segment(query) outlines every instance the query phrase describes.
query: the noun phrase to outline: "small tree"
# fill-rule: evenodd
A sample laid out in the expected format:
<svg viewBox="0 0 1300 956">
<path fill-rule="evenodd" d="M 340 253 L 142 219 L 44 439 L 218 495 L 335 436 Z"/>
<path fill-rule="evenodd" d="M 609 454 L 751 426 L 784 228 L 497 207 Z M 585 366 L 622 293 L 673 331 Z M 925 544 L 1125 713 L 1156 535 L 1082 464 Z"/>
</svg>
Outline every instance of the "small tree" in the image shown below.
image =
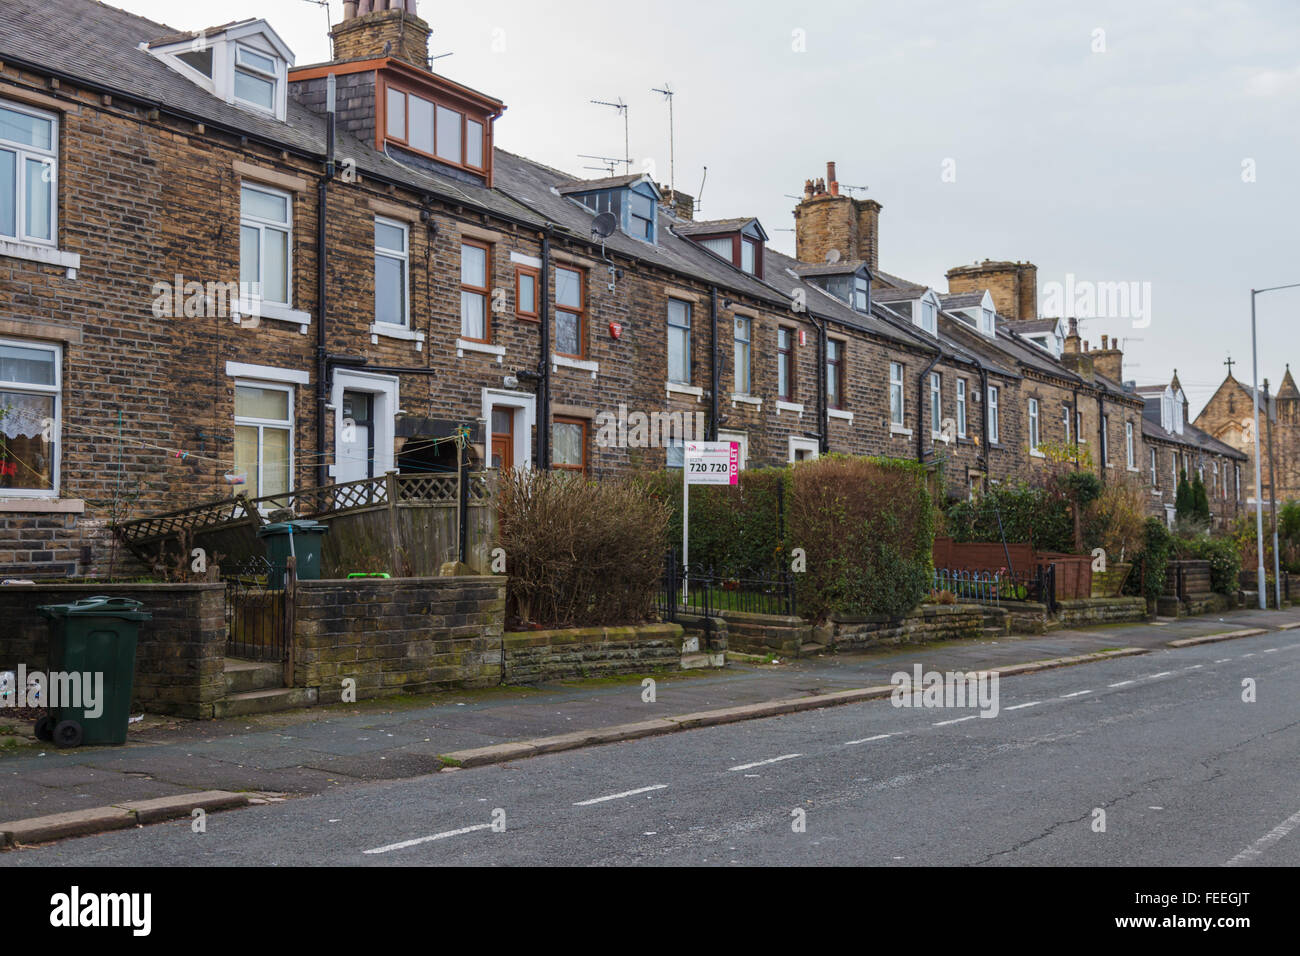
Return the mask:
<svg viewBox="0 0 1300 956">
<path fill-rule="evenodd" d="M 1194 497 L 1191 485 L 1188 483 L 1186 470 L 1181 470 L 1176 492 L 1175 504 L 1176 510 L 1176 517 L 1181 520 L 1191 520 L 1194 516 Z"/>
<path fill-rule="evenodd" d="M 1193 514 L 1198 521 L 1209 523 L 1211 519 L 1211 514 L 1208 495 L 1201 476 L 1198 474 L 1192 482 L 1193 508 Z"/>
</svg>

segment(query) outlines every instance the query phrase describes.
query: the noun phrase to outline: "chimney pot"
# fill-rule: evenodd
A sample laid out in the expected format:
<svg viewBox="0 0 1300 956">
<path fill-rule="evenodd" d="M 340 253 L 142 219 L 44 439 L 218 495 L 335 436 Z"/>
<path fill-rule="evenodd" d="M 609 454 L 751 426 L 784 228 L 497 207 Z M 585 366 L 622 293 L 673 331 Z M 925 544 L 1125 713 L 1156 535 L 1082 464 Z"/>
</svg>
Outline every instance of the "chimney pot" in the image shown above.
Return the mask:
<svg viewBox="0 0 1300 956">
<path fill-rule="evenodd" d="M 1108 349 L 1108 337 L 1105 333 L 1101 337 L 1102 350 Z"/>
</svg>

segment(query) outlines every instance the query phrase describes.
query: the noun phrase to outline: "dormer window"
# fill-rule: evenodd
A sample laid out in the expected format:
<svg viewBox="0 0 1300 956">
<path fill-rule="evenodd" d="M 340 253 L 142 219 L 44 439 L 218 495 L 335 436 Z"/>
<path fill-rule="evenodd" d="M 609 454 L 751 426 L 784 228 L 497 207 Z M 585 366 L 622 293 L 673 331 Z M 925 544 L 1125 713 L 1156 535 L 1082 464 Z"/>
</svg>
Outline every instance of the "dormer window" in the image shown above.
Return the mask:
<svg viewBox="0 0 1300 956">
<path fill-rule="evenodd" d="M 745 273 L 759 278 L 763 277 L 763 249 L 768 237 L 758 220 L 752 218 L 705 221 L 695 221 L 675 224 L 674 231 L 706 248 Z"/>
<path fill-rule="evenodd" d="M 294 60 L 292 53 L 265 20 L 247 20 L 221 28 L 156 40 L 144 46 L 149 52 L 211 94 L 236 106 L 269 114 L 282 121 L 286 119 L 287 97 L 287 73 Z"/>
<path fill-rule="evenodd" d="M 274 111 L 279 78 L 276 60 L 241 44 L 237 44 L 234 80 L 234 95 L 237 100 L 268 111 Z"/>
<path fill-rule="evenodd" d="M 925 331 L 933 335 L 937 335 L 937 317 L 938 303 L 928 297 L 921 300 L 920 317 L 919 325 Z"/>
<path fill-rule="evenodd" d="M 633 175 L 600 180 L 572 183 L 557 189 L 560 193 L 598 214 L 608 212 L 614 214 L 624 234 L 651 244 L 657 243 L 657 206 L 662 198 L 656 186 L 647 176 Z"/>
<path fill-rule="evenodd" d="M 993 310 L 989 308 L 980 308 L 980 331 L 987 336 L 992 337 L 995 335 L 995 314 Z"/>
<path fill-rule="evenodd" d="M 859 275 L 854 277 L 853 308 L 860 312 L 866 312 L 869 307 L 869 280 L 863 275 Z"/>
<path fill-rule="evenodd" d="M 385 138 L 410 150 L 441 162 L 479 172 L 484 172 L 486 117 L 454 108 L 427 96 L 388 82 L 385 93 Z"/>
</svg>

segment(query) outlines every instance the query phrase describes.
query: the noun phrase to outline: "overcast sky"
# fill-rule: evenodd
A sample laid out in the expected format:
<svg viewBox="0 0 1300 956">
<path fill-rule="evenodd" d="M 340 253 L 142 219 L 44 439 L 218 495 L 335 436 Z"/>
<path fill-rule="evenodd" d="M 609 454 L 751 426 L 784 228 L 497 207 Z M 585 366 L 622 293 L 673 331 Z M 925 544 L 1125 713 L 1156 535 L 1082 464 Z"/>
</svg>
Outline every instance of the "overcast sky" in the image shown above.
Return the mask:
<svg viewBox="0 0 1300 956">
<path fill-rule="evenodd" d="M 1104 333 L 1125 338 L 1127 379 L 1166 382 L 1176 366 L 1196 413 L 1222 379 L 1229 351 L 1239 379 L 1250 382 L 1249 289 L 1300 281 L 1300 110 L 1300 4 L 1292 0 L 1119 0 L 1069 4 L 1022 0 L 912 0 L 888 3 L 664 0 L 638 5 L 583 0 L 473 3 L 419 0 L 420 14 L 432 25 L 436 71 L 504 100 L 509 109 L 497 124 L 497 145 L 580 175 L 599 176 L 578 153 L 622 157 L 623 124 L 618 111 L 588 101 L 621 99 L 629 105 L 631 155 L 637 169 L 652 159 L 659 182 L 669 180 L 668 106 L 652 89 L 668 83 L 675 92 L 676 184 L 694 195 L 708 166 L 701 216 L 758 215 L 778 249 L 793 253 L 792 210 L 805 179 L 823 175 L 827 159 L 837 161 L 839 179 L 882 203 L 880 268 L 946 290 L 946 269 L 985 258 L 1030 260 L 1038 265 L 1040 299 L 1048 283 L 1150 283 L 1150 326 L 1133 328 L 1142 318 L 1098 317 L 1082 324 L 1093 343 Z M 326 11 L 312 0 L 117 0 L 118 5 L 178 28 L 196 28 L 248 17 L 265 16 L 293 50 L 300 65 L 329 59 Z M 1300 361 L 1300 289 L 1259 297 L 1261 377 L 1279 383 L 1285 361 Z M 342 0 L 330 0 L 329 19 L 341 19 Z"/>
</svg>

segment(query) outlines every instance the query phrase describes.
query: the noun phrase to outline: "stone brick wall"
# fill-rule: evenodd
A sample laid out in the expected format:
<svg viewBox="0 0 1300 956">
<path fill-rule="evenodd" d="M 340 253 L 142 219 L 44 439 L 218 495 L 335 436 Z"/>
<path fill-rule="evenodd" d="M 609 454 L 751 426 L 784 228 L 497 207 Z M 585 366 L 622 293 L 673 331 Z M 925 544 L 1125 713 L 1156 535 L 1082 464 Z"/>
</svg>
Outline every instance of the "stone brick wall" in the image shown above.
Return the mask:
<svg viewBox="0 0 1300 956">
<path fill-rule="evenodd" d="M 1148 609 L 1144 597 L 1106 597 L 1058 601 L 1057 619 L 1064 626 L 1086 626 L 1111 623 L 1140 622 L 1148 619 Z"/>
<path fill-rule="evenodd" d="M 506 633 L 503 641 L 504 657 L 503 684 L 525 684 L 558 679 L 636 673 L 659 667 L 679 667 L 682 653 L 683 629 L 679 624 L 649 624 L 640 626 L 576 628 Z"/>
<path fill-rule="evenodd" d="M 355 680 L 356 699 L 428 692 L 451 687 L 491 686 L 501 682 L 505 584 L 501 576 L 303 581 L 298 582 L 294 626 L 294 687 L 317 688 L 321 703 L 341 701 L 345 679 Z"/>
<path fill-rule="evenodd" d="M 910 612 L 901 619 L 892 619 L 881 615 L 863 616 L 849 616 L 833 615 L 827 623 L 813 629 L 814 640 L 840 650 L 852 650 L 877 646 L 979 637 L 984 619 L 983 608 L 973 605 L 925 605 Z"/>
<path fill-rule="evenodd" d="M 754 614 L 726 611 L 721 613 L 727 624 L 728 649 L 754 654 L 774 654 L 781 657 L 798 657 L 802 644 L 813 642 L 813 628 L 807 621 L 799 617 Z"/>
<path fill-rule="evenodd" d="M 147 711 L 197 719 L 212 718 L 214 704 L 225 695 L 224 670 L 226 635 L 224 612 L 224 584 L 52 584 L 0 586 L 0 670 L 12 670 L 21 662 L 30 670 L 47 668 L 51 625 L 38 609 L 42 605 L 67 603 L 84 598 L 102 595 L 125 597 L 142 602 L 153 620 L 140 623 L 132 706 Z"/>
</svg>

